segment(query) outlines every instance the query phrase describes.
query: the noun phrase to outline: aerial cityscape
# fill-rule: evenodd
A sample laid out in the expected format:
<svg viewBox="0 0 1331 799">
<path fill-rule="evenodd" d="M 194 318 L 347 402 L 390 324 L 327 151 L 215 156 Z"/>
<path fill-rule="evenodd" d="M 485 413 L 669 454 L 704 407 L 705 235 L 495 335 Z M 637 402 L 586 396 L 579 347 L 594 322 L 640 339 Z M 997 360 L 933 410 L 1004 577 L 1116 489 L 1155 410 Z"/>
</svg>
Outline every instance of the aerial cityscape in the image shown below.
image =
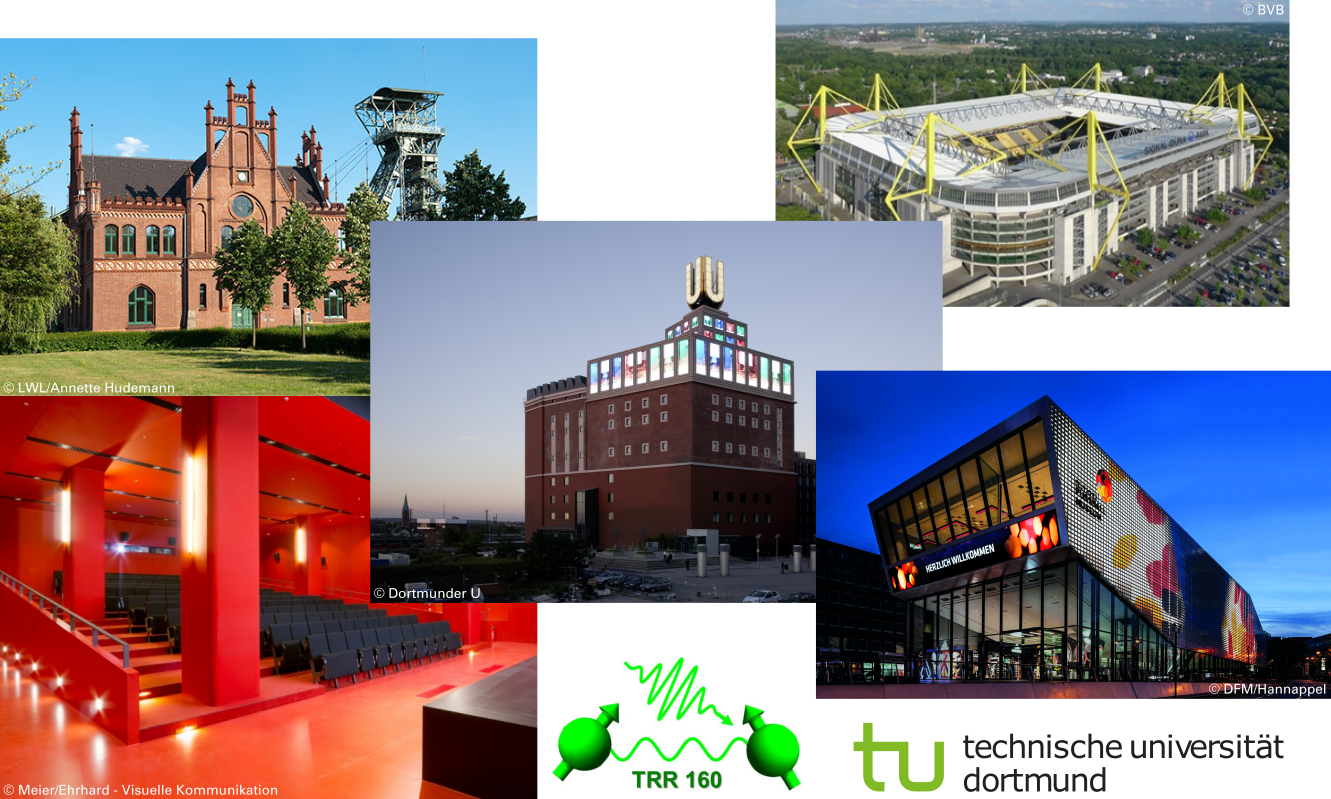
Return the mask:
<svg viewBox="0 0 1331 799">
<path fill-rule="evenodd" d="M 778 219 L 853 221 L 937 220 L 945 227 L 942 290 L 944 304 L 972 306 L 1280 306 L 1289 304 L 1289 41 L 1287 24 L 1054 24 L 944 23 L 779 26 L 776 37 L 776 214 Z"/>
</svg>

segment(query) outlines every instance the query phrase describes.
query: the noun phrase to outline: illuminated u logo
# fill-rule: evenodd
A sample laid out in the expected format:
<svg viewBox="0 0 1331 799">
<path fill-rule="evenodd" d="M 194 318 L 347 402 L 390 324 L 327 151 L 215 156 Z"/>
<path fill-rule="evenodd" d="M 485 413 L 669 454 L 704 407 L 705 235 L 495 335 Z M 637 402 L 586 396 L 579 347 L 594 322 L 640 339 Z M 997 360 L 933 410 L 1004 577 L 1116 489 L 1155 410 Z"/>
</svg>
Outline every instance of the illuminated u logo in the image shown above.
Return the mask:
<svg viewBox="0 0 1331 799">
<path fill-rule="evenodd" d="M 944 778 L 943 763 L 944 742 L 934 742 L 934 775 L 931 781 L 912 781 L 909 777 L 909 742 L 880 742 L 873 739 L 873 723 L 863 723 L 863 740 L 854 742 L 853 747 L 855 751 L 863 753 L 863 779 L 866 786 L 872 791 L 881 792 L 885 790 L 885 783 L 875 780 L 873 770 L 873 753 L 882 751 L 898 753 L 898 781 L 905 790 L 913 792 L 931 792 L 941 787 Z"/>
<path fill-rule="evenodd" d="M 714 271 L 712 258 L 707 256 L 699 256 L 695 262 L 686 264 L 686 300 L 692 309 L 703 305 L 720 309 L 724 299 L 724 264 L 721 260 L 716 260 Z"/>
</svg>

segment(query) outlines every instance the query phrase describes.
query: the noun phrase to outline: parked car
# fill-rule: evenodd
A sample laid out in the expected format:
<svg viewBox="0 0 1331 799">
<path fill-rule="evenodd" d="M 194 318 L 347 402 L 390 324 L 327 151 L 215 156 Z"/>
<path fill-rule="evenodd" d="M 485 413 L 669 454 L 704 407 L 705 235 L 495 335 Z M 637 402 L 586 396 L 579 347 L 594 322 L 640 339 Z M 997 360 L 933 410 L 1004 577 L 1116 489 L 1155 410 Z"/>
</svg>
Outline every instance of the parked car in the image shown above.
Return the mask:
<svg viewBox="0 0 1331 799">
<path fill-rule="evenodd" d="M 780 601 L 780 596 L 777 591 L 767 590 L 756 590 L 743 599 L 744 604 L 753 602 L 762 603 L 774 603 Z"/>
<path fill-rule="evenodd" d="M 794 592 L 786 595 L 779 600 L 783 603 L 796 602 L 811 603 L 815 602 L 815 598 L 814 594 L 805 592 Z"/>
<path fill-rule="evenodd" d="M 667 591 L 672 589 L 672 581 L 668 578 L 660 577 L 658 578 L 652 578 L 644 579 L 640 587 L 644 592 L 654 593 L 658 591 Z"/>
<path fill-rule="evenodd" d="M 607 571 L 596 576 L 595 580 L 598 585 L 603 585 L 612 584 L 612 581 L 622 579 L 624 576 L 622 572 L 614 571 Z"/>
<path fill-rule="evenodd" d="M 616 584 L 627 590 L 636 590 L 640 588 L 644 580 L 640 575 L 627 575 Z"/>
</svg>

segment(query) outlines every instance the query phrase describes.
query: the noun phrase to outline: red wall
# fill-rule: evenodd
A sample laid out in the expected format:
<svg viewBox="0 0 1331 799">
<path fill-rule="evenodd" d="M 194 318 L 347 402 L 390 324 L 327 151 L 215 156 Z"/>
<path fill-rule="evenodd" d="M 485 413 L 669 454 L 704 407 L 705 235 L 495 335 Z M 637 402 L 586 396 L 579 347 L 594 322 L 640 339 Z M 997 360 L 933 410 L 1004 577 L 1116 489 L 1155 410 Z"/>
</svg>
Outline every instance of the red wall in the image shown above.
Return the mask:
<svg viewBox="0 0 1331 799">
<path fill-rule="evenodd" d="M 25 655 L 40 652 L 36 677 L 59 697 L 124 743 L 135 744 L 139 738 L 139 673 L 134 669 L 122 669 L 119 647 L 94 649 L 87 640 L 71 633 L 10 588 L 0 586 L 0 643 L 21 654 L 20 662 L 26 673 L 30 658 Z M 96 698 L 102 698 L 103 710 L 97 711 L 93 703 Z M 63 686 L 55 687 L 56 676 L 63 677 Z"/>
<path fill-rule="evenodd" d="M 294 549 L 294 533 L 275 533 L 271 535 L 260 535 L 260 577 L 290 582 L 294 581 L 297 564 Z M 280 562 L 274 562 L 273 553 L 280 554 Z"/>
<path fill-rule="evenodd" d="M 395 604 L 373 603 L 369 607 L 387 608 L 389 615 L 402 615 L 415 614 L 421 622 L 449 621 L 451 631 L 462 633 L 464 645 L 491 641 L 493 631 L 494 640 L 538 644 L 537 623 L 537 605 L 533 603 L 458 603 L 424 604 L 399 603 Z"/>
<path fill-rule="evenodd" d="M 322 556 L 328 560 L 322 574 L 322 585 L 324 589 L 335 589 L 358 592 L 368 597 L 370 589 L 369 569 L 370 553 L 370 540 L 368 520 L 360 519 L 342 521 L 336 517 L 326 517 L 314 521 L 320 526 L 322 538 Z"/>
<path fill-rule="evenodd" d="M 120 543 L 119 533 L 129 532 L 128 545 L 158 547 L 169 547 L 176 550 L 176 555 L 107 552 L 105 559 L 105 571 L 110 575 L 122 570 L 124 574 L 148 574 L 179 575 L 181 545 L 179 526 L 124 521 L 108 517 L 106 524 L 105 541 L 113 546 Z M 168 544 L 169 538 L 176 538 L 176 545 Z"/>
<path fill-rule="evenodd" d="M 63 570 L 63 550 L 59 539 L 58 516 L 54 508 L 41 510 L 22 507 L 10 503 L 0 507 L 0 535 L 4 540 L 4 546 L 0 550 L 0 569 L 43 594 L 51 596 L 53 592 L 53 571 Z"/>
</svg>

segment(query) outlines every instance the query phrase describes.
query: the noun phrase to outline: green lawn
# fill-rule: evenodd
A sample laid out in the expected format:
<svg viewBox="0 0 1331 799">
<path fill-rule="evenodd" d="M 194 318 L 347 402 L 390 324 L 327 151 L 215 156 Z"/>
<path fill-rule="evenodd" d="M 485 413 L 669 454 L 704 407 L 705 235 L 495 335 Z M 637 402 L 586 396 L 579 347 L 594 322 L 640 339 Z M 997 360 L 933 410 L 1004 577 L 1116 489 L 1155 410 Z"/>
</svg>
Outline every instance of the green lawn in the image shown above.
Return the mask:
<svg viewBox="0 0 1331 799">
<path fill-rule="evenodd" d="M 49 392 L 49 384 L 76 385 L 96 384 L 106 394 L 105 383 L 156 385 L 164 388 L 128 392 L 194 395 L 346 395 L 370 393 L 370 360 L 346 356 L 212 348 L 202 349 L 66 352 L 0 356 L 0 396 Z M 76 393 L 67 387 L 63 393 Z"/>
</svg>

